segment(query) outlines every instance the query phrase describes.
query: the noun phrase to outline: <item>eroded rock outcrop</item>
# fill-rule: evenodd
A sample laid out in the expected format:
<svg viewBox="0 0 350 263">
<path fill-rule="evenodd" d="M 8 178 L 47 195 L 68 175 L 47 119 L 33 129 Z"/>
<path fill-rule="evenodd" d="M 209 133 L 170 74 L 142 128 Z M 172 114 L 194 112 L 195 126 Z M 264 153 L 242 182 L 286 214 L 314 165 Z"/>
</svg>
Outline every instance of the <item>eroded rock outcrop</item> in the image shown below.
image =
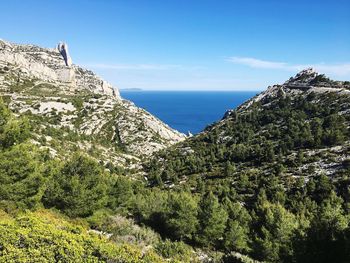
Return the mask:
<svg viewBox="0 0 350 263">
<path fill-rule="evenodd" d="M 62 42 L 60 42 L 57 47 L 58 50 L 64 59 L 66 66 L 70 67 L 72 64 L 72 60 L 69 54 L 68 49 L 68 45 L 66 43 Z"/>
<path fill-rule="evenodd" d="M 108 95 L 112 96 L 116 99 L 121 99 L 118 89 L 102 79 L 89 70 L 85 69 L 73 64 L 68 52 L 68 45 L 64 43 L 60 43 L 57 48 L 51 49 L 43 48 L 33 45 L 23 45 L 15 44 L 0 40 L 0 66 L 9 68 L 13 77 L 8 79 L 9 84 L 14 81 L 19 81 L 27 79 L 32 79 L 33 81 L 46 82 L 57 86 L 60 85 L 62 91 L 74 93 L 80 90 L 87 90 L 95 93 Z"/>
</svg>

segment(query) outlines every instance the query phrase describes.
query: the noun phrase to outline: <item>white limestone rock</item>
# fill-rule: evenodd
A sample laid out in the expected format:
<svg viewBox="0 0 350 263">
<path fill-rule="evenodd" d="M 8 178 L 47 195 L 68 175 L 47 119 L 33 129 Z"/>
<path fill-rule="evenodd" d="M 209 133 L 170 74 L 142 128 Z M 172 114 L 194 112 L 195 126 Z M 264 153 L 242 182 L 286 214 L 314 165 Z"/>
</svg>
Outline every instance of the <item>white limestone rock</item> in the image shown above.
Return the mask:
<svg viewBox="0 0 350 263">
<path fill-rule="evenodd" d="M 303 96 L 307 96 L 311 93 L 321 93 L 334 92 L 339 93 L 345 95 L 350 95 L 350 86 L 347 82 L 341 81 L 334 81 L 329 79 L 325 76 L 318 73 L 312 68 L 308 68 L 301 71 L 282 84 L 278 84 L 270 86 L 264 91 L 249 100 L 241 105 L 235 110 L 229 110 L 224 114 L 223 120 L 228 117 L 232 116 L 233 112 L 248 109 L 253 103 L 258 102 L 262 103 L 264 106 L 268 106 L 269 102 L 270 101 L 275 98 L 288 96 L 293 97 L 293 96 L 303 94 Z"/>
<path fill-rule="evenodd" d="M 68 90 L 88 90 L 95 93 L 109 95 L 120 101 L 121 98 L 118 89 L 102 79 L 90 71 L 73 64 L 68 52 L 68 45 L 64 43 L 60 43 L 55 49 L 49 49 L 31 45 L 22 45 L 9 43 L 0 39 L 0 65 L 8 67 L 20 78 L 24 79 L 25 78 L 38 79 L 42 82 L 47 82 L 53 84 L 66 86 Z"/>
<path fill-rule="evenodd" d="M 310 85 L 310 83 L 320 74 L 317 72 L 312 68 L 308 68 L 306 69 L 305 69 L 296 74 L 296 76 L 292 77 L 287 81 L 283 84 L 286 85 Z"/>
</svg>

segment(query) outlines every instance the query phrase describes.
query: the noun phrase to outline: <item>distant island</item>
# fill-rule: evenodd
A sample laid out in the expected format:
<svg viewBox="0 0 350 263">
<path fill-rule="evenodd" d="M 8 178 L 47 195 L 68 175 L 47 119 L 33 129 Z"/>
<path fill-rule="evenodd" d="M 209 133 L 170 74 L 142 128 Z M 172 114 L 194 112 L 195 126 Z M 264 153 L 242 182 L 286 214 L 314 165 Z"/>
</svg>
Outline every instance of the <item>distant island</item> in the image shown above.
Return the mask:
<svg viewBox="0 0 350 263">
<path fill-rule="evenodd" d="M 143 91 L 143 89 L 139 88 L 121 88 L 118 90 L 123 91 Z"/>
</svg>

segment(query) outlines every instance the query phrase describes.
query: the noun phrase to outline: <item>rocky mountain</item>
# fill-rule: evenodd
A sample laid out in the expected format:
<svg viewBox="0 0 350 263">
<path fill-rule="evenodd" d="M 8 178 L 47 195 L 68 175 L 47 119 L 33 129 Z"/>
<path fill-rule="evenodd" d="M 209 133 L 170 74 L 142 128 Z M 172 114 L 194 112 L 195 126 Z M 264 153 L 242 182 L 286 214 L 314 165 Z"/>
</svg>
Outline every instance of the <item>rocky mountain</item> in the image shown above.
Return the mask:
<svg viewBox="0 0 350 263">
<path fill-rule="evenodd" d="M 252 172 L 265 174 L 274 173 L 280 173 L 286 178 L 294 180 L 300 177 L 306 180 L 316 175 L 323 174 L 334 177 L 344 170 L 344 163 L 349 157 L 348 152 L 350 144 L 349 138 L 350 102 L 350 81 L 334 81 L 316 72 L 312 69 L 306 69 L 282 84 L 270 86 L 264 91 L 233 110 L 229 110 L 220 121 L 206 128 L 206 130 L 163 153 L 161 160 L 160 171 L 153 171 L 156 177 L 161 177 L 164 182 L 174 181 L 172 175 L 176 174 L 175 182 L 180 178 L 186 180 L 198 176 L 205 178 L 225 178 L 234 182 L 237 176 L 243 172 Z M 235 167 L 234 172 L 230 171 L 227 177 L 227 165 Z M 152 168 L 158 165 L 152 163 Z"/>
<path fill-rule="evenodd" d="M 147 165 L 148 177 L 153 186 L 169 191 L 182 192 L 190 192 L 194 201 L 199 195 L 199 226 L 190 240 L 205 247 L 210 244 L 218 250 L 226 253 L 224 262 L 306 262 L 349 262 L 348 248 L 350 228 L 349 213 L 350 193 L 349 189 L 350 161 L 350 81 L 334 81 L 310 69 L 302 71 L 281 85 L 274 85 L 235 109 L 227 112 L 222 119 L 206 128 L 203 132 L 158 153 Z M 197 212 L 187 206 L 186 215 Z M 196 226 L 196 222 L 188 219 L 187 225 Z M 178 212 L 167 220 L 180 217 Z"/>
<path fill-rule="evenodd" d="M 306 95 L 310 93 L 315 93 L 336 92 L 344 94 L 349 94 L 350 83 L 346 81 L 333 81 L 325 76 L 318 73 L 312 68 L 308 68 L 299 72 L 295 77 L 292 77 L 282 85 L 276 84 L 278 85 L 269 86 L 266 91 L 263 92 L 242 105 L 241 107 L 245 108 L 249 107 L 252 103 L 265 100 L 266 99 L 279 96 L 289 96 Z"/>
<path fill-rule="evenodd" d="M 63 156 L 77 149 L 82 149 L 101 161 L 121 165 L 128 163 L 139 163 L 138 159 L 148 156 L 154 152 L 183 140 L 185 136 L 171 128 L 144 110 L 137 107 L 131 102 L 121 98 L 118 89 L 96 75 L 91 71 L 73 64 L 68 52 L 68 45 L 60 42 L 56 48 L 49 49 L 31 45 L 20 45 L 0 40 L 0 94 L 15 113 L 26 115 L 30 121 L 35 135 L 32 141 L 48 149 L 54 156 Z"/>
<path fill-rule="evenodd" d="M 16 83 L 31 80 L 37 83 L 42 82 L 51 84 L 59 87 L 59 92 L 67 94 L 74 94 L 75 91 L 84 90 L 99 94 L 105 94 L 113 96 L 117 99 L 120 99 L 118 89 L 114 89 L 111 85 L 94 74 L 90 71 L 72 64 L 71 59 L 68 53 L 68 48 L 66 44 L 60 43 L 57 48 L 47 49 L 32 45 L 21 45 L 13 44 L 0 40 L 1 60 L 2 68 L 6 70 L 7 68 L 11 71 L 6 75 L 2 75 L 2 86 L 12 86 Z"/>
</svg>

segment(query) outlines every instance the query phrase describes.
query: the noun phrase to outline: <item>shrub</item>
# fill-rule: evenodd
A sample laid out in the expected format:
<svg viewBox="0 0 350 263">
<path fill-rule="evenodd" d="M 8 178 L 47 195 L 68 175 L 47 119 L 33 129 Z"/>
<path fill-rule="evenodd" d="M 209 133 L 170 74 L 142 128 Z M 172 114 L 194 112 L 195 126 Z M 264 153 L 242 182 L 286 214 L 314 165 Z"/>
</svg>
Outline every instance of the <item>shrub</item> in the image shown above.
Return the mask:
<svg viewBox="0 0 350 263">
<path fill-rule="evenodd" d="M 31 212 L 20 215 L 16 218 L 11 218 L 5 214 L 0 213 L 0 262 L 14 262 L 18 263 L 25 262 L 124 262 L 136 263 L 141 262 L 163 262 L 163 260 L 153 252 L 142 253 L 138 248 L 128 245 L 117 245 L 110 242 L 104 237 L 89 233 L 82 226 L 76 225 L 55 214 L 44 210 L 34 213 Z"/>
<path fill-rule="evenodd" d="M 20 144 L 10 148 L 0 153 L 0 198 L 3 202 L 7 202 L 8 204 L 13 203 L 15 207 L 26 208 L 32 208 L 38 206 L 41 200 L 43 194 L 45 181 L 42 172 L 42 164 L 40 163 L 38 151 L 35 146 L 28 144 Z"/>
<path fill-rule="evenodd" d="M 161 255 L 166 258 L 171 258 L 177 260 L 181 262 L 194 262 L 193 255 L 191 248 L 189 246 L 182 242 L 173 242 L 169 240 L 165 240 L 165 241 L 159 243 L 156 247 L 156 251 Z"/>
<path fill-rule="evenodd" d="M 71 159 L 66 162 L 60 170 L 54 173 L 49 183 L 43 199 L 45 205 L 49 207 L 55 207 L 61 210 L 68 215 L 74 217 L 85 217 L 90 215 L 95 211 L 105 206 L 107 201 L 107 189 L 108 175 L 98 163 L 90 158 L 80 154 L 76 154 Z"/>
</svg>

